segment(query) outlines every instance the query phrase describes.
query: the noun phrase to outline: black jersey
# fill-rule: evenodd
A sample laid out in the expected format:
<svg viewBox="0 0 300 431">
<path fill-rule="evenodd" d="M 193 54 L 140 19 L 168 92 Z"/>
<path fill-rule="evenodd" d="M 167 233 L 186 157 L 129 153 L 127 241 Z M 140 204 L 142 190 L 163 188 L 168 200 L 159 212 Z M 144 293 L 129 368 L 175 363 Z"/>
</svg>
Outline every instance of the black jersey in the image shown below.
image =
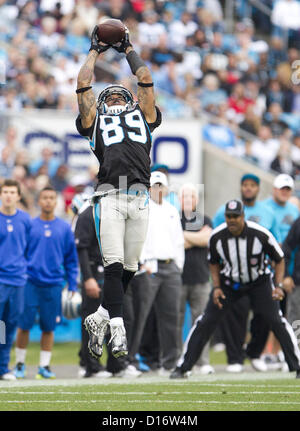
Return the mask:
<svg viewBox="0 0 300 431">
<path fill-rule="evenodd" d="M 138 104 L 136 104 L 131 110 L 125 111 L 118 115 L 99 114 L 98 110 L 93 125 L 87 129 L 82 128 L 80 114 L 76 120 L 76 126 L 79 133 L 83 136 L 88 138 L 92 149 L 100 164 L 98 176 L 98 185 L 108 184 L 118 189 L 120 187 L 119 182 L 119 177 L 126 177 L 127 181 L 127 188 L 136 183 L 144 184 L 148 189 L 150 185 L 150 153 L 152 140 L 151 133 L 161 122 L 161 113 L 156 106 L 157 118 L 154 123 L 148 124 Z"/>
</svg>

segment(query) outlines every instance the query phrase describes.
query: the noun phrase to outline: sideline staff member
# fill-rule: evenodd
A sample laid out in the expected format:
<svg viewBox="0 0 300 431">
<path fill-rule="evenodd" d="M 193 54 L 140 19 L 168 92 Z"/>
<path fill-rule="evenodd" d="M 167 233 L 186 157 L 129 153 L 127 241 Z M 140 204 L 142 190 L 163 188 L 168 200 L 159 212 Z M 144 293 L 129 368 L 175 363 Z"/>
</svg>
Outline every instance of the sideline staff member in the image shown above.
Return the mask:
<svg viewBox="0 0 300 431">
<path fill-rule="evenodd" d="M 209 258 L 211 275 L 214 288 L 211 295 L 204 314 L 198 318 L 191 330 L 184 346 L 183 354 L 177 363 L 176 369 L 171 373 L 170 378 L 182 378 L 186 376 L 186 372 L 191 370 L 201 353 L 203 348 L 215 330 L 217 324 L 228 309 L 234 302 L 245 295 L 249 296 L 253 311 L 261 314 L 268 323 L 280 343 L 290 370 L 296 372 L 296 377 L 300 379 L 300 352 L 297 345 L 297 341 L 291 327 L 281 316 L 278 303 L 273 300 L 281 300 L 284 294 L 281 288 L 284 275 L 284 264 L 283 253 L 279 245 L 271 233 L 256 223 L 249 221 L 245 221 L 243 203 L 238 200 L 230 200 L 225 207 L 225 214 L 226 222 L 213 231 L 209 246 Z M 276 287 L 272 285 L 270 270 L 265 259 L 266 254 L 275 262 L 274 280 Z"/>
</svg>

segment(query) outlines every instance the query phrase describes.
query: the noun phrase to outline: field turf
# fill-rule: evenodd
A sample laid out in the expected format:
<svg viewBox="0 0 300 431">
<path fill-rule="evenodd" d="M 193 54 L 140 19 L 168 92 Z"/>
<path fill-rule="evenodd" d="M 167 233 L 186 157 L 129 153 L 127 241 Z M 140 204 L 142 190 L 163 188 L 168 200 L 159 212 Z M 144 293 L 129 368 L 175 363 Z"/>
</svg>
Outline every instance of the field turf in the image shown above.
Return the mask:
<svg viewBox="0 0 300 431">
<path fill-rule="evenodd" d="M 58 378 L 54 380 L 37 381 L 32 378 L 11 382 L 0 382 L 0 411 L 96 411 L 100 412 L 127 411 L 142 411 L 146 412 L 173 411 L 187 412 L 214 411 L 300 411 L 300 380 L 295 378 L 295 373 L 286 373 L 276 372 L 258 373 L 251 371 L 248 367 L 246 372 L 236 375 L 225 373 L 220 364 L 221 354 L 214 354 L 212 362 L 216 367 L 216 373 L 208 376 L 194 374 L 187 380 L 171 380 L 167 377 L 162 377 L 148 373 L 138 378 L 130 379 L 115 378 L 105 379 L 96 379 Z M 53 358 L 53 368 L 68 364 L 78 364 L 77 354 L 78 347 L 75 343 L 64 346 L 55 346 Z M 28 355 L 28 363 L 37 364 L 39 346 L 33 345 Z"/>
</svg>

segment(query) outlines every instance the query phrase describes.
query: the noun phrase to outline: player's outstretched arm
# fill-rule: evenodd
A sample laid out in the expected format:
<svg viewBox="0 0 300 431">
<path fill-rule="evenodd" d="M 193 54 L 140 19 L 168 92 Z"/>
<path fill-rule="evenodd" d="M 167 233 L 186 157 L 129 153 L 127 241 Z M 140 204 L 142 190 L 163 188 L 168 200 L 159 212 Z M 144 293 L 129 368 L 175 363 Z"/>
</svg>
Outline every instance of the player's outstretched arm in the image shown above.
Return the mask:
<svg viewBox="0 0 300 431">
<path fill-rule="evenodd" d="M 157 114 L 155 106 L 155 100 L 152 76 L 150 71 L 138 54 L 137 54 L 129 40 L 129 31 L 127 30 L 124 38 L 119 46 L 112 45 L 118 52 L 122 52 L 126 54 L 126 58 L 133 74 L 137 77 L 138 81 L 138 89 L 137 94 L 139 106 L 144 114 L 146 119 L 148 123 L 154 123 L 156 120 Z"/>
<path fill-rule="evenodd" d="M 81 119 L 81 123 L 83 128 L 87 128 L 91 127 L 94 121 L 96 114 L 96 100 L 94 94 L 92 90 L 91 83 L 93 78 L 95 65 L 98 57 L 100 53 L 104 52 L 111 46 L 100 44 L 97 36 L 98 26 L 95 26 L 91 36 L 91 46 L 86 60 L 79 72 L 77 80 L 77 90 L 76 90 L 79 109 Z"/>
</svg>

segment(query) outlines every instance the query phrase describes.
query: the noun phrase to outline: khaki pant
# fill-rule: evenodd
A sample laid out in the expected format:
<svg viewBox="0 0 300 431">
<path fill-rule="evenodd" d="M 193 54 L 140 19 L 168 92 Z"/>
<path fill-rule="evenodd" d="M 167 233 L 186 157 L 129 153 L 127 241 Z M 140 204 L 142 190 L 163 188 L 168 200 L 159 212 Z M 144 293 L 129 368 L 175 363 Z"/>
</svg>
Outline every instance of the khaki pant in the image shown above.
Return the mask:
<svg viewBox="0 0 300 431">
<path fill-rule="evenodd" d="M 107 266 L 117 262 L 121 263 L 126 270 L 134 272 L 138 270 L 138 263 L 140 256 L 146 237 L 148 225 L 149 201 L 149 196 L 147 192 L 138 192 L 135 194 L 117 193 L 101 197 L 98 201 L 94 203 L 94 218 L 96 231 L 104 266 Z"/>
</svg>

